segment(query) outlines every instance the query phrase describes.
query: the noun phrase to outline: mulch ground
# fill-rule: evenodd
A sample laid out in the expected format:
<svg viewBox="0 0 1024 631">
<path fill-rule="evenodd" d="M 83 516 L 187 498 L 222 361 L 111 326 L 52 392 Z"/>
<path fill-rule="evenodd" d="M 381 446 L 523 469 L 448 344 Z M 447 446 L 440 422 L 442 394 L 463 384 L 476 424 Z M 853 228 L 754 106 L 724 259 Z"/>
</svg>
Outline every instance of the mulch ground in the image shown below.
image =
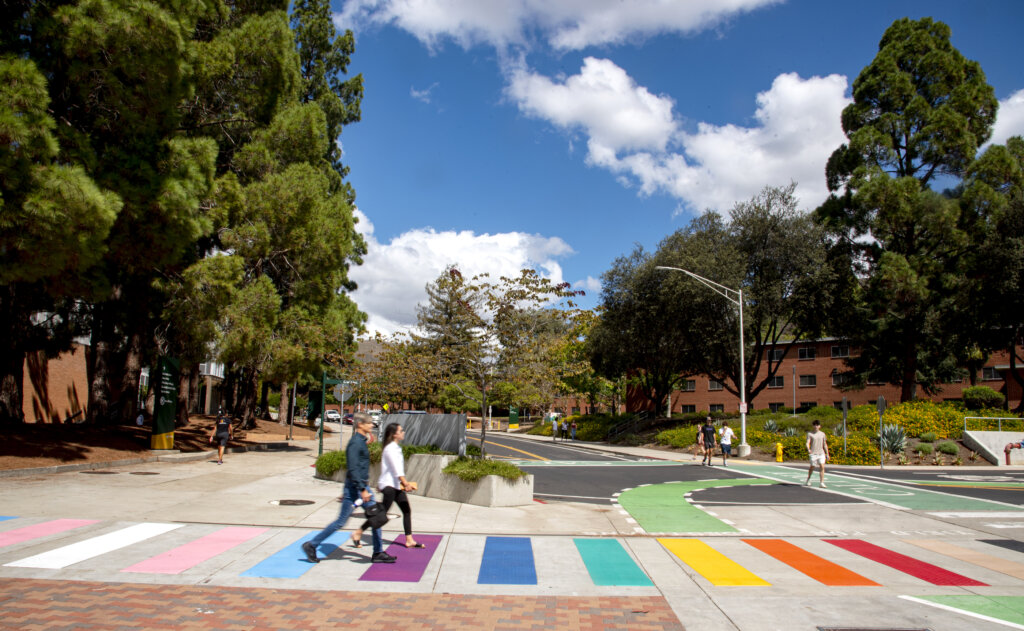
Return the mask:
<svg viewBox="0 0 1024 631">
<path fill-rule="evenodd" d="M 335 586 L 339 591 L 280 590 L 260 588 L 158 585 L 22 579 L 0 579 L 0 629 L 219 629 L 232 630 L 279 629 L 298 630 L 346 627 L 387 630 L 504 630 L 537 629 L 662 631 L 684 629 L 663 597 L 603 597 L 493 596 L 346 592 L 344 585 Z"/>
<path fill-rule="evenodd" d="M 0 470 L 115 461 L 136 458 L 150 455 L 151 427 L 148 422 L 144 426 L 128 425 L 94 426 L 83 424 L 25 424 L 14 426 L 0 427 Z M 216 448 L 207 441 L 216 417 L 203 415 L 191 415 L 189 424 L 175 429 L 175 448 L 183 452 L 207 451 Z M 244 445 L 288 438 L 288 427 L 273 421 L 257 420 L 255 429 L 241 430 L 237 424 L 234 429 L 234 438 L 229 445 Z M 293 439 L 302 440 L 315 436 L 315 431 L 296 424 L 292 429 Z"/>
</svg>

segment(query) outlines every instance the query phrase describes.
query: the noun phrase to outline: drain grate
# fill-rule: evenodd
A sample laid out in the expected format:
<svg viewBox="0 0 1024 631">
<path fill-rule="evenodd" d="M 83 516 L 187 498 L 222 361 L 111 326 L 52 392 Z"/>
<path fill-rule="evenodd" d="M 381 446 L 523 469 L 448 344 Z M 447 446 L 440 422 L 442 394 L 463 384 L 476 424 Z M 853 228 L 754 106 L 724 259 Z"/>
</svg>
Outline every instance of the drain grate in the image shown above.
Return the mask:
<svg viewBox="0 0 1024 631">
<path fill-rule="evenodd" d="M 157 472 L 140 471 L 136 472 L 130 472 L 131 475 L 159 475 L 159 473 Z"/>
<path fill-rule="evenodd" d="M 274 500 L 269 503 L 274 504 L 281 506 L 296 506 L 313 504 L 314 502 L 310 500 L 298 499 L 284 499 L 280 500 Z"/>
<path fill-rule="evenodd" d="M 89 474 L 94 474 L 103 475 L 114 474 L 119 473 L 115 471 L 99 470 L 87 470 L 80 473 Z"/>
</svg>

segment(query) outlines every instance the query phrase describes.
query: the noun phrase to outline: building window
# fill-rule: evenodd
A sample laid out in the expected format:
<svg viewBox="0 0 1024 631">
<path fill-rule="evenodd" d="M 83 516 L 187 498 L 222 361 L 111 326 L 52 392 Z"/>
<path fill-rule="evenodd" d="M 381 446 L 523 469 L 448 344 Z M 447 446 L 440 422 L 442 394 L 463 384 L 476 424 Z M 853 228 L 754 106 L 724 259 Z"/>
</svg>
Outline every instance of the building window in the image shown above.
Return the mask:
<svg viewBox="0 0 1024 631">
<path fill-rule="evenodd" d="M 724 412 L 724 404 L 711 404 L 710 407 L 709 411 L 712 412 Z"/>
<path fill-rule="evenodd" d="M 799 387 L 816 387 L 816 375 L 799 375 Z"/>
<path fill-rule="evenodd" d="M 834 401 L 833 403 L 833 407 L 838 410 L 841 411 L 843 410 L 843 401 Z"/>
<path fill-rule="evenodd" d="M 784 403 L 769 403 L 769 408 L 772 413 L 778 413 L 784 407 Z"/>
<path fill-rule="evenodd" d="M 686 414 L 691 413 L 695 413 L 696 409 L 695 405 L 682 405 L 679 412 Z"/>
<path fill-rule="evenodd" d="M 678 389 L 683 392 L 694 392 L 696 383 L 695 380 L 691 380 L 687 379 L 682 381 Z"/>
<path fill-rule="evenodd" d="M 767 360 L 774 362 L 781 361 L 785 353 L 785 349 L 769 349 L 767 352 Z"/>
<path fill-rule="evenodd" d="M 572 415 L 579 415 L 580 409 L 579 407 L 573 407 L 572 410 Z"/>
<path fill-rule="evenodd" d="M 1003 379 L 1002 375 L 999 370 L 993 367 L 986 367 L 982 369 L 982 379 L 985 381 L 990 381 L 1001 380 Z"/>
<path fill-rule="evenodd" d="M 832 385 L 836 387 L 847 386 L 851 381 L 851 375 L 848 373 L 841 373 L 835 370 L 834 369 L 831 375 L 832 381 Z"/>
<path fill-rule="evenodd" d="M 713 379 L 709 379 L 708 387 L 709 391 L 719 391 L 723 390 L 723 386 L 722 382 Z"/>
<path fill-rule="evenodd" d="M 845 358 L 849 357 L 849 345 L 843 345 L 839 346 L 831 346 L 831 357 L 835 359 L 836 358 Z"/>
<path fill-rule="evenodd" d="M 784 387 L 784 376 L 774 376 L 769 379 L 767 388 L 780 388 Z"/>
<path fill-rule="evenodd" d="M 798 350 L 798 360 L 812 360 L 816 359 L 816 347 L 800 347 Z"/>
<path fill-rule="evenodd" d="M 808 402 L 803 400 L 800 404 L 800 408 L 806 411 L 812 408 L 817 407 L 817 401 L 812 401 Z"/>
</svg>

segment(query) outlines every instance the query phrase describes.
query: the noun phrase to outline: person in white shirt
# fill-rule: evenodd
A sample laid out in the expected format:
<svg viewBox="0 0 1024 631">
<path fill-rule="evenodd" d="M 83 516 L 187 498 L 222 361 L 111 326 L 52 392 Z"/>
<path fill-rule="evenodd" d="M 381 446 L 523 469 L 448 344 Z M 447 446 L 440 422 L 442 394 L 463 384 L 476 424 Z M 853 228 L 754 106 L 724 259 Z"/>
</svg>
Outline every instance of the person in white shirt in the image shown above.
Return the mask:
<svg viewBox="0 0 1024 631">
<path fill-rule="evenodd" d="M 723 466 L 727 466 L 727 459 L 731 454 L 731 440 L 735 435 L 732 429 L 728 426 L 728 422 L 723 420 L 722 427 L 719 431 L 720 437 L 720 445 L 722 452 L 723 462 Z"/>
<path fill-rule="evenodd" d="M 827 436 L 820 428 L 820 421 L 816 420 L 813 423 L 813 431 L 807 435 L 807 442 L 806 444 L 809 455 L 810 461 L 807 478 L 804 486 L 810 486 L 811 482 L 811 477 L 815 467 L 818 466 L 820 471 L 820 488 L 827 488 L 825 481 L 825 462 L 829 459 L 829 455 L 827 443 Z"/>
<path fill-rule="evenodd" d="M 404 437 L 404 430 L 400 424 L 392 423 L 385 428 L 381 464 L 381 473 L 378 480 L 378 489 L 383 493 L 383 502 L 385 513 L 396 502 L 403 513 L 403 524 L 405 535 L 405 548 L 425 548 L 424 544 L 415 541 L 412 534 L 411 508 L 406 492 L 416 490 L 416 484 L 406 480 L 404 470 L 404 458 L 400 444 Z M 370 526 L 368 521 L 352 534 L 353 547 L 361 547 L 361 537 L 364 530 Z"/>
</svg>

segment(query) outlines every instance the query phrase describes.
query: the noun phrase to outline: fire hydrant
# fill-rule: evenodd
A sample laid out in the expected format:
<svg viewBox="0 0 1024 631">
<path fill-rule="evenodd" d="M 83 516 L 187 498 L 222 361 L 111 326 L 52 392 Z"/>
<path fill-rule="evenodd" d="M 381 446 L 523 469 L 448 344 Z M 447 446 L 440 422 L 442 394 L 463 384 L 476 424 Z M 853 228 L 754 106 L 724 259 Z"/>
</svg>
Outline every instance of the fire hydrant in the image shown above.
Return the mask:
<svg viewBox="0 0 1024 631">
<path fill-rule="evenodd" d="M 776 443 L 776 462 L 783 462 L 783 447 L 782 443 Z"/>
</svg>

